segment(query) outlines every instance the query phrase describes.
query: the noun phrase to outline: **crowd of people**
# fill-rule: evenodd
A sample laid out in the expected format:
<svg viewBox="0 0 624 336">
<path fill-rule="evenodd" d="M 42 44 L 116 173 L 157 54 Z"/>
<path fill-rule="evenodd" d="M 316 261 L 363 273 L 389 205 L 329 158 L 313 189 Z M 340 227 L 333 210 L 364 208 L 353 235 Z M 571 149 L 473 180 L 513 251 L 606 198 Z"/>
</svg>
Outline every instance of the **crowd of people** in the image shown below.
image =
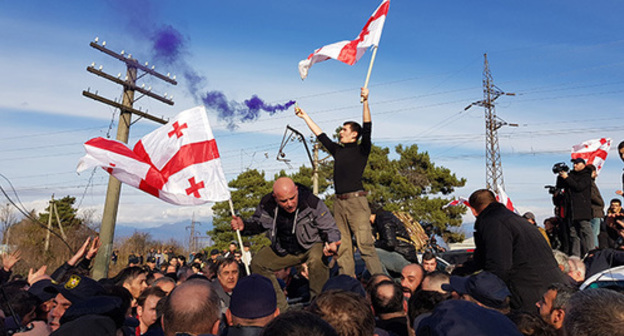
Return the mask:
<svg viewBox="0 0 624 336">
<path fill-rule="evenodd" d="M 537 228 L 534 214 L 517 215 L 498 202 L 492 190 L 475 190 L 469 198 L 470 209 L 476 218 L 474 235 L 476 248 L 471 258 L 448 267 L 440 263 L 434 251 L 426 251 L 419 259 L 414 243 L 401 220 L 380 205 L 369 205 L 362 183 L 362 175 L 370 150 L 371 117 L 368 105 L 368 90 L 362 89 L 363 125 L 350 121 L 343 125 L 338 143 L 333 143 L 301 108 L 295 110 L 335 159 L 334 177 L 336 193 L 333 215 L 324 203 L 307 188 L 285 177 L 275 180 L 272 192 L 263 196 L 251 218 L 232 217 L 231 227 L 245 236 L 266 233 L 272 243 L 251 254 L 249 245 L 232 242 L 225 253 L 214 248 L 184 257 L 169 250 L 136 251 L 128 259 L 128 265 L 113 277 L 95 280 L 89 277 L 91 262 L 99 250 L 99 239 L 87 239 L 73 257 L 49 275 L 45 265 L 22 278 L 12 275 L 12 269 L 20 259 L 19 252 L 4 255 L 0 272 L 0 335 L 181 335 L 276 336 L 338 335 L 342 336 L 519 335 L 624 336 L 624 290 L 615 281 L 602 288 L 585 288 L 581 285 L 590 276 L 624 263 L 624 221 L 620 221 L 621 203 L 614 199 L 604 222 L 600 212 L 581 209 L 579 204 L 592 204 L 592 182 L 586 183 L 584 162 L 574 160 L 574 170 L 559 172 L 557 197 L 567 198 L 560 216 L 546 219 L 544 231 Z M 356 272 L 358 254 L 365 265 L 365 272 Z M 608 245 L 601 246 L 600 233 Z M 619 150 L 624 160 L 623 144 Z"/>
</svg>

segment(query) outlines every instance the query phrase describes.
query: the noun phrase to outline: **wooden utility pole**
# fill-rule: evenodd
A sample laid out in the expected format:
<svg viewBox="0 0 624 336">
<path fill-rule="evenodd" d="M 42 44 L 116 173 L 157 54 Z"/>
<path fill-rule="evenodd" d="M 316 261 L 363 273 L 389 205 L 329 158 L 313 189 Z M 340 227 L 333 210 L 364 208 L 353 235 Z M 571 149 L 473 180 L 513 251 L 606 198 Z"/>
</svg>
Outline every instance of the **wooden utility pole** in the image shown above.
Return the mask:
<svg viewBox="0 0 624 336">
<path fill-rule="evenodd" d="M 49 202 L 49 214 L 48 223 L 45 242 L 44 245 L 44 249 L 47 253 L 48 249 L 49 251 L 50 235 L 52 227 L 52 216 L 55 215 L 57 222 L 62 238 L 63 239 L 67 239 L 62 225 L 54 197 L 54 193 Z"/>
<path fill-rule="evenodd" d="M 148 68 L 148 62 L 143 65 L 129 55 L 125 55 L 123 51 L 118 53 L 106 48 L 106 41 L 99 45 L 97 37 L 94 42 L 90 42 L 90 46 L 125 63 L 127 69 L 125 79 L 112 76 L 102 71 L 102 66 L 96 69 L 94 64 L 87 67 L 87 71 L 123 86 L 123 98 L 121 104 L 85 90 L 82 95 L 120 109 L 120 115 L 116 140 L 128 143 L 129 132 L 133 114 L 163 124 L 167 121 L 133 108 L 133 103 L 145 95 L 170 105 L 174 104 L 171 97 L 161 96 L 151 92 L 151 88 L 137 87 L 137 80 L 148 74 L 177 86 L 176 77 L 170 78 L 168 73 L 166 76 L 154 71 L 154 66 Z M 121 187 L 121 182 L 111 175 L 109 179 L 100 232 L 100 239 L 102 246 L 95 259 L 92 276 L 96 279 L 107 277 L 109 264 L 113 248 L 114 233 L 118 210 Z M 135 99 L 135 92 L 140 92 L 141 96 Z M 143 72 L 140 76 L 139 71 Z"/>
</svg>

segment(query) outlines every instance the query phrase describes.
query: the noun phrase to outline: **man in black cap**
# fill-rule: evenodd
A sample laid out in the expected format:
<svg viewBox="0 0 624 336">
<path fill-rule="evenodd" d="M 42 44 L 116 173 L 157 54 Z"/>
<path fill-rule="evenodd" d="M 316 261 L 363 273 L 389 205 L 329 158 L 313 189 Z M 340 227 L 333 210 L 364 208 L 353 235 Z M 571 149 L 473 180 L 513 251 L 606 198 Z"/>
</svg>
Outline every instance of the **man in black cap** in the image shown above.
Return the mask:
<svg viewBox="0 0 624 336">
<path fill-rule="evenodd" d="M 581 257 L 594 248 L 594 243 L 593 232 L 591 228 L 592 211 L 591 204 L 591 185 L 592 181 L 590 169 L 586 167 L 585 160 L 581 158 L 571 159 L 575 167 L 569 173 L 565 171 L 560 171 L 557 180 L 557 187 L 562 188 L 567 191 L 566 196 L 569 209 L 568 216 L 571 220 L 570 225 L 570 234 L 571 248 L 568 254 Z"/>
<path fill-rule="evenodd" d="M 260 334 L 265 326 L 272 320 L 279 315 L 280 311 L 277 307 L 276 294 L 270 279 L 257 274 L 253 274 L 249 276 L 241 279 L 233 290 L 229 308 L 226 312 L 226 318 L 228 326 L 222 336 L 255 336 Z"/>
<path fill-rule="evenodd" d="M 62 284 L 46 287 L 45 291 L 52 293 L 56 293 L 56 297 L 53 300 L 54 306 L 48 315 L 48 324 L 53 332 L 59 328 L 61 319 L 65 313 L 73 304 L 77 304 L 97 295 L 103 295 L 105 292 L 104 288 L 96 281 L 90 278 L 74 274 L 70 276 L 68 280 Z"/>
<path fill-rule="evenodd" d="M 505 283 L 498 276 L 486 271 L 485 271 L 466 277 L 450 276 L 450 284 L 443 284 L 442 287 L 445 291 L 457 293 L 461 299 L 473 302 L 483 307 L 496 310 L 504 314 L 510 313 L 510 305 L 509 305 L 511 293 Z"/>
</svg>

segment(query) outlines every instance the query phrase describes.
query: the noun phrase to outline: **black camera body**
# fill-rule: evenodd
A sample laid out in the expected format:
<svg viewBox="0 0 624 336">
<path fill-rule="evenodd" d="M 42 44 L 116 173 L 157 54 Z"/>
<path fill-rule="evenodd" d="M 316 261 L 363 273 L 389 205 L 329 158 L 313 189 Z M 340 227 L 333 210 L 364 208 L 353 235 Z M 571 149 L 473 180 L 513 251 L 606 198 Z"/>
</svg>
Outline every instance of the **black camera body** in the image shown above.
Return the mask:
<svg viewBox="0 0 624 336">
<path fill-rule="evenodd" d="M 564 172 L 569 172 L 570 169 L 569 168 L 565 162 L 558 162 L 560 163 L 555 163 L 552 168 L 552 170 L 554 174 L 558 174 L 563 171 Z"/>
</svg>

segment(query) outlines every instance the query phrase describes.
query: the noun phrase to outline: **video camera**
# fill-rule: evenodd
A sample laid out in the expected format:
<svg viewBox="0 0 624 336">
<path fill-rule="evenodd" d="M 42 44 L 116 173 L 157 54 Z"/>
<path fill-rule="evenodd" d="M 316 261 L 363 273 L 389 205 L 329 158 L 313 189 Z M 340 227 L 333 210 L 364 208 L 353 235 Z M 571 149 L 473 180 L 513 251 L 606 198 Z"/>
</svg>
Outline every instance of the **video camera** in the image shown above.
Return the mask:
<svg viewBox="0 0 624 336">
<path fill-rule="evenodd" d="M 555 163 L 552 168 L 552 170 L 554 174 L 558 174 L 562 171 L 565 172 L 569 172 L 569 168 L 565 162 L 558 162 L 560 163 Z"/>
</svg>

